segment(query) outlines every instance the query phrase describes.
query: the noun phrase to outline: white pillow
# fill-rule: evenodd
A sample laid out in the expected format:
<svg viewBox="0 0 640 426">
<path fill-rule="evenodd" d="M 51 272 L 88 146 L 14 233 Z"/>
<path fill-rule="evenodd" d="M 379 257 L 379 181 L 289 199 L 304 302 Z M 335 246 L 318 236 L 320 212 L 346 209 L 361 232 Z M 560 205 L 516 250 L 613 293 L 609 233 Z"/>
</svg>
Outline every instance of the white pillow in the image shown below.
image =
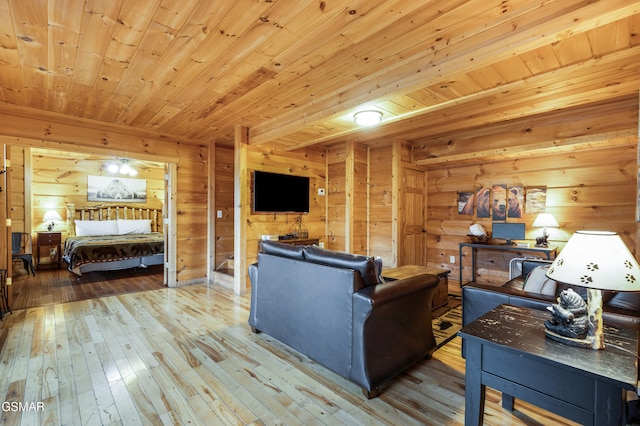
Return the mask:
<svg viewBox="0 0 640 426">
<path fill-rule="evenodd" d="M 117 222 L 118 230 L 119 235 L 129 234 L 147 234 L 151 233 L 151 220 L 147 219 L 129 220 L 119 219 Z"/>
<path fill-rule="evenodd" d="M 118 231 L 117 220 L 107 220 L 103 221 L 93 220 L 75 220 L 76 236 L 90 236 L 113 235 L 117 235 Z"/>
<path fill-rule="evenodd" d="M 532 293 L 536 293 L 548 295 L 555 295 L 557 285 L 556 281 L 547 277 L 546 273 L 550 266 L 549 264 L 535 267 L 528 275 L 524 285 L 524 291 Z"/>
</svg>

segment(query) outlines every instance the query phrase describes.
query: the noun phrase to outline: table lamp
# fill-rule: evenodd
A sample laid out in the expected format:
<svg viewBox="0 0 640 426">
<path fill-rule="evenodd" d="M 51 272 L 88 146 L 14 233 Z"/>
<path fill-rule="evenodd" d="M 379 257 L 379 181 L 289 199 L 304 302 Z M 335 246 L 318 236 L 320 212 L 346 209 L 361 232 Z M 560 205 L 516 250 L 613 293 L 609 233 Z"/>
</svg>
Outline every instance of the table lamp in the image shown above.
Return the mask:
<svg viewBox="0 0 640 426">
<path fill-rule="evenodd" d="M 604 349 L 604 340 L 602 318 L 602 290 L 621 291 L 640 291 L 640 266 L 617 233 L 605 231 L 576 231 L 556 258 L 546 273 L 547 277 L 559 282 L 587 288 L 587 297 L 586 306 L 578 306 L 585 300 L 578 296 L 579 300 L 575 300 L 576 305 L 570 304 L 570 300 L 578 295 L 570 289 L 563 291 L 558 300 L 559 304 L 549 307 L 553 314 L 553 320 L 545 322 L 545 332 L 548 337 L 568 344 L 595 349 Z M 572 335 L 579 328 L 581 323 L 585 325 L 584 333 L 577 336 Z"/>
<path fill-rule="evenodd" d="M 47 226 L 47 230 L 52 232 L 55 226 L 55 221 L 61 221 L 62 217 L 56 211 L 50 210 L 45 213 L 43 220 L 45 222 L 50 222 Z"/>
<path fill-rule="evenodd" d="M 547 242 L 549 235 L 547 228 L 552 227 L 558 227 L 559 225 L 551 213 L 539 213 L 532 225 L 534 227 L 543 227 L 543 232 L 541 237 L 536 237 L 536 247 L 548 247 L 548 242 Z"/>
</svg>

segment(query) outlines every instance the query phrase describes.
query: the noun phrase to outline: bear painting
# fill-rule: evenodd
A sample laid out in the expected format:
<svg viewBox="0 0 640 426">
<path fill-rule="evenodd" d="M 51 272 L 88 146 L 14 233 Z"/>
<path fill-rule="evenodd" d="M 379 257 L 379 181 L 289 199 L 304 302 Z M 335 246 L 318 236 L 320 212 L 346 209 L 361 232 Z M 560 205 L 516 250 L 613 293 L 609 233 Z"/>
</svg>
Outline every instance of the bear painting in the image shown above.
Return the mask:
<svg viewBox="0 0 640 426">
<path fill-rule="evenodd" d="M 492 216 L 494 221 L 506 220 L 507 214 L 507 188 L 506 184 L 492 185 L 491 196 L 491 210 Z"/>
<path fill-rule="evenodd" d="M 524 198 L 524 187 L 520 186 L 513 186 L 509 187 L 508 196 L 508 209 L 507 216 L 510 218 L 522 218 L 523 214 Z"/>
<path fill-rule="evenodd" d="M 476 196 L 476 212 L 477 218 L 490 218 L 490 188 L 482 188 L 477 191 Z"/>
</svg>

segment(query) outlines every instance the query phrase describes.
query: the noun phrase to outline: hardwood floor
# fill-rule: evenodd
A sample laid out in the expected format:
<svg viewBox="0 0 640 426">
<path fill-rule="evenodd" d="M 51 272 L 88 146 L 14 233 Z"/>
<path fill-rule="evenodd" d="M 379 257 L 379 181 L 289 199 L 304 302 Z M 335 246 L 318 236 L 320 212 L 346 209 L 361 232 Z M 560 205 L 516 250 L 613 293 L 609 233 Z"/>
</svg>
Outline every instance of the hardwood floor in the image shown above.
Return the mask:
<svg viewBox="0 0 640 426">
<path fill-rule="evenodd" d="M 24 273 L 15 274 L 13 280 L 13 298 L 12 309 L 17 309 L 41 306 L 52 304 L 89 299 L 97 297 L 163 288 L 163 265 L 154 265 L 144 269 L 136 268 L 115 271 L 86 273 L 79 277 L 65 269 L 44 269 L 36 271 L 36 276 Z"/>
<path fill-rule="evenodd" d="M 456 338 L 435 353 L 432 359 L 422 361 L 386 384 L 381 397 L 367 401 L 358 387 L 264 334 L 253 334 L 247 324 L 250 296 L 234 296 L 229 290 L 212 285 L 201 284 L 131 293 L 25 309 L 16 309 L 0 323 L 0 401 L 33 403 L 32 410 L 21 411 L 2 409 L 2 425 L 39 425 L 227 424 L 320 424 L 375 425 L 464 424 L 464 361 L 460 356 L 460 339 Z M 500 394 L 488 389 L 485 424 L 570 424 L 559 418 L 517 400 L 514 413 L 500 408 Z"/>
</svg>

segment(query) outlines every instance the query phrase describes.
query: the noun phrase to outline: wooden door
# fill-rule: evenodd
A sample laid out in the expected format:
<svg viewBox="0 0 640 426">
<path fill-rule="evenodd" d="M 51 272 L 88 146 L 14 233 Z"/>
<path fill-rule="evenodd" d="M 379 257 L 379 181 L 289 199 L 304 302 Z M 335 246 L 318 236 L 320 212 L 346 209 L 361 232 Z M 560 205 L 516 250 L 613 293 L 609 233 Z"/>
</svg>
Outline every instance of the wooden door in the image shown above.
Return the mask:
<svg viewBox="0 0 640 426">
<path fill-rule="evenodd" d="M 426 174 L 424 171 L 405 167 L 403 170 L 403 197 L 401 217 L 402 221 L 399 265 L 426 265 Z"/>
</svg>

